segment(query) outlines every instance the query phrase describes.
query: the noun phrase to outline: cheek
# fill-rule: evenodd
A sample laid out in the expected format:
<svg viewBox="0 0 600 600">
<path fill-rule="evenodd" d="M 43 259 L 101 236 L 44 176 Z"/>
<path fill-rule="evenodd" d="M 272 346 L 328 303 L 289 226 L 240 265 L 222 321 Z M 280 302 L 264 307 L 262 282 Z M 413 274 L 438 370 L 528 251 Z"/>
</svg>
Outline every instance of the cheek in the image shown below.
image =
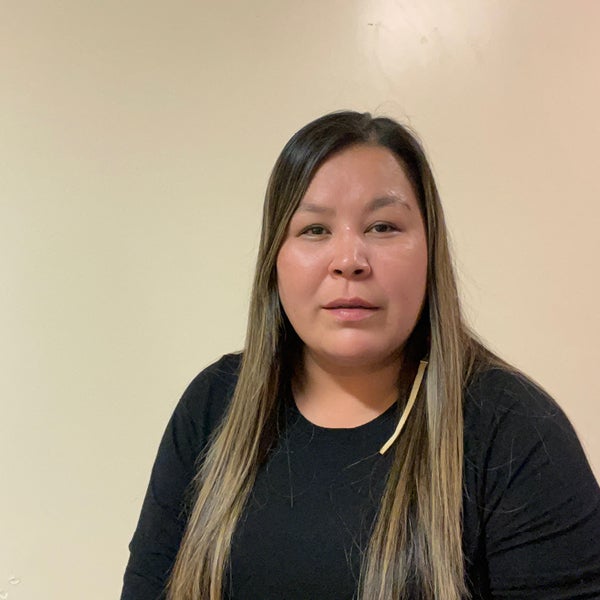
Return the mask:
<svg viewBox="0 0 600 600">
<path fill-rule="evenodd" d="M 313 291 L 320 281 L 323 261 L 321 253 L 297 248 L 295 244 L 288 245 L 284 243 L 277 258 L 277 276 L 279 293 L 282 299 L 292 300 L 304 296 Z"/>
<path fill-rule="evenodd" d="M 302 293 L 306 286 L 306 269 L 301 267 L 293 252 L 284 246 L 280 251 L 277 260 L 277 281 L 279 297 L 285 311 L 289 319 L 294 312 L 295 305 L 302 302 Z"/>
<path fill-rule="evenodd" d="M 425 299 L 427 284 L 427 256 L 425 251 L 402 261 L 391 261 L 386 264 L 381 278 L 382 284 L 387 290 L 390 298 L 399 301 L 399 308 L 407 309 L 411 312 L 420 310 Z"/>
<path fill-rule="evenodd" d="M 424 299 L 426 292 L 428 276 L 428 260 L 426 252 L 423 252 L 418 261 L 416 261 L 411 270 L 410 277 L 414 284 L 415 295 L 420 297 L 420 304 Z"/>
<path fill-rule="evenodd" d="M 317 244 L 309 244 L 293 239 L 285 241 L 280 250 L 277 261 L 277 268 L 286 271 L 299 272 L 303 271 L 307 273 L 317 271 L 325 259 L 325 252 L 321 245 Z"/>
</svg>

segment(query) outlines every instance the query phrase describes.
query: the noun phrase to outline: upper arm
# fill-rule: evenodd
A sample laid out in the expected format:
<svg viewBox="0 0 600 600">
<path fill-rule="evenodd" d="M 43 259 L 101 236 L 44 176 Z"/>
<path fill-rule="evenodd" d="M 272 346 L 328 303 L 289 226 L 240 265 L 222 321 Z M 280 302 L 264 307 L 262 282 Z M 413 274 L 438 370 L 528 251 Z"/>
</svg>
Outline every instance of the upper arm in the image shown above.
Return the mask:
<svg viewBox="0 0 600 600">
<path fill-rule="evenodd" d="M 121 600 L 156 600 L 164 598 L 164 589 L 175 560 L 186 525 L 191 493 L 191 485 L 197 470 L 197 462 L 211 435 L 224 413 L 236 379 L 234 370 L 238 362 L 231 357 L 224 357 L 219 362 L 205 370 L 190 385 L 179 402 L 166 428 L 160 443 L 136 529 L 130 544 L 130 558 L 126 569 Z"/>
<path fill-rule="evenodd" d="M 570 423 L 558 406 L 531 383 L 519 380 L 517 385 L 503 391 L 503 399 L 495 407 L 494 420 L 482 470 L 481 526 L 491 594 L 493 598 L 510 599 L 578 600 L 600 598 L 600 491 L 580 443 Z"/>
<path fill-rule="evenodd" d="M 196 445 L 193 435 L 193 426 L 186 411 L 178 407 L 169 422 L 162 438 L 152 471 L 136 529 L 129 546 L 130 556 L 124 577 L 122 600 L 153 600 L 164 597 L 163 590 L 177 554 L 185 526 L 185 501 L 186 493 L 194 475 L 195 458 L 192 451 Z"/>
</svg>

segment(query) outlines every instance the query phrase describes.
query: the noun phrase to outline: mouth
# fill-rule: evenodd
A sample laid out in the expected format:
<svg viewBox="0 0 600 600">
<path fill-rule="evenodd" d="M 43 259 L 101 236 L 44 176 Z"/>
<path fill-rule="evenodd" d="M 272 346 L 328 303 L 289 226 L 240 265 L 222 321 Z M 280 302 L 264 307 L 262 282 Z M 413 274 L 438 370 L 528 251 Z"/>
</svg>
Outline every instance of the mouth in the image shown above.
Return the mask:
<svg viewBox="0 0 600 600">
<path fill-rule="evenodd" d="M 354 309 L 377 310 L 379 307 L 361 298 L 354 297 L 352 298 L 338 298 L 324 305 L 323 308 L 328 310 L 345 309 L 353 310 Z"/>
<path fill-rule="evenodd" d="M 355 326 L 361 323 L 370 322 L 370 319 L 376 314 L 380 307 L 369 302 L 361 298 L 354 297 L 352 298 L 339 298 L 332 301 L 322 307 L 333 318 L 336 323 L 346 326 Z"/>
</svg>

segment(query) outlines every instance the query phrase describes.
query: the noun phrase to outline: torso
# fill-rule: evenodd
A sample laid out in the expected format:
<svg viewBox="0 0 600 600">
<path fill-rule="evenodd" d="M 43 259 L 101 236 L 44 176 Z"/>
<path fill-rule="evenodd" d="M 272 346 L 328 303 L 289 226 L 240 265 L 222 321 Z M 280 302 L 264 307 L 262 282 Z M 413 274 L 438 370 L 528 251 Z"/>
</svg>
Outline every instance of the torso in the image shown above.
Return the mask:
<svg viewBox="0 0 600 600">
<path fill-rule="evenodd" d="M 250 501 L 234 538 L 231 559 L 231 600 L 264 600 L 268 598 L 338 600 L 348 600 L 355 598 L 361 563 L 391 463 L 391 453 L 381 456 L 378 450 L 392 433 L 397 422 L 397 410 L 395 406 L 370 422 L 354 428 L 326 428 L 313 425 L 302 416 L 291 402 L 286 408 L 285 430 L 265 465 L 260 469 Z"/>
</svg>

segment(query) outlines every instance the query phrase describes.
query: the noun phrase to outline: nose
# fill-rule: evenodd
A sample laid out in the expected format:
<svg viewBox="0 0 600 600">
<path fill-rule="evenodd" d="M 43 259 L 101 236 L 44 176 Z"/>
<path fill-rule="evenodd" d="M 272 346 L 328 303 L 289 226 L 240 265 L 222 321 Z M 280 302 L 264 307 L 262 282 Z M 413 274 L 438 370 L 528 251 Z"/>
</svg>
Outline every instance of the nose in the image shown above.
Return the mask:
<svg viewBox="0 0 600 600">
<path fill-rule="evenodd" d="M 329 268 L 330 274 L 335 277 L 356 278 L 366 278 L 371 272 L 371 266 L 367 254 L 367 250 L 363 240 L 359 239 L 357 236 L 348 234 L 341 237 L 334 241 L 333 246 L 333 252 Z"/>
</svg>

